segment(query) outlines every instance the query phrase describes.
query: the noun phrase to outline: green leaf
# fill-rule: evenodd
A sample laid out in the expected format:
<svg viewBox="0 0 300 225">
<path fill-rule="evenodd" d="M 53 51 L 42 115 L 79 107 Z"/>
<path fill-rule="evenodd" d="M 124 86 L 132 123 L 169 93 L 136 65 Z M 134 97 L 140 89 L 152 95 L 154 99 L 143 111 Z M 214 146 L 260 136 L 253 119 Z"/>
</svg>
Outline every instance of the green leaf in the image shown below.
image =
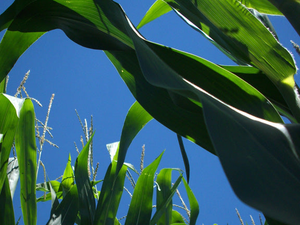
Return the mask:
<svg viewBox="0 0 300 225">
<path fill-rule="evenodd" d="M 181 224 L 185 224 L 184 219 L 183 221 L 183 216 L 177 211 L 176 210 L 172 210 L 172 224 L 176 225 L 179 224 L 177 225 Z"/>
<path fill-rule="evenodd" d="M 139 29 L 143 26 L 150 22 L 167 13 L 173 9 L 163 0 L 156 0 L 152 6 L 148 10 L 143 18 L 137 26 L 137 29 Z"/>
<path fill-rule="evenodd" d="M 6 93 L 6 90 L 7 78 L 3 79 L 0 83 L 0 95 L 2 93 Z"/>
<path fill-rule="evenodd" d="M 186 153 L 185 148 L 183 143 L 182 138 L 181 136 L 177 134 L 177 138 L 179 143 L 180 148 L 182 157 L 184 162 L 185 168 L 187 179 L 188 183 L 189 182 L 190 174 L 190 167 L 188 157 Z"/>
<path fill-rule="evenodd" d="M 88 157 L 90 146 L 90 144 L 94 135 L 94 133 L 81 151 L 79 155 L 76 160 L 75 169 L 75 178 L 78 190 L 79 205 L 79 209 L 81 218 L 81 223 L 86 224 L 93 224 L 94 219 L 95 215 L 95 201 L 91 184 L 89 179 L 88 170 Z"/>
<path fill-rule="evenodd" d="M 53 180 L 51 181 L 37 184 L 36 186 L 36 190 L 39 191 L 48 192 L 47 194 L 42 196 L 38 198 L 37 197 L 37 202 L 43 202 L 47 201 L 52 200 L 52 195 L 51 191 L 53 191 L 58 199 L 62 199 L 63 197 L 63 193 L 62 189 L 61 184 L 60 182 L 56 180 Z"/>
<path fill-rule="evenodd" d="M 131 143 L 140 130 L 151 120 L 154 118 L 136 101 L 131 107 L 128 112 L 125 119 L 124 123 L 120 140 L 118 157 L 117 160 L 118 161 L 117 168 L 117 172 L 120 170 L 125 160 L 126 154 L 129 147 Z"/>
<path fill-rule="evenodd" d="M 114 223 L 119 205 L 123 191 L 125 179 L 127 168 L 124 164 L 121 169 L 118 173 L 116 169 L 117 167 L 117 161 L 112 161 L 108 168 L 104 179 L 99 198 L 95 216 L 94 225 L 110 224 L 114 224 Z"/>
<path fill-rule="evenodd" d="M 14 214 L 13 205 L 9 183 L 7 176 L 4 182 L 2 190 L 0 193 L 0 203 L 1 201 L 0 208 L 0 224 L 11 225 L 15 225 L 15 221 Z"/>
<path fill-rule="evenodd" d="M 289 124 L 285 125 L 277 123 L 272 123 L 258 118 L 233 108 L 221 102 L 214 98 L 207 96 L 202 100 L 205 118 L 209 132 L 226 175 L 236 195 L 244 202 L 262 212 L 267 216 L 288 224 L 299 224 L 300 220 L 299 211 L 299 206 L 300 196 L 299 192 L 300 184 L 300 161 L 299 157 L 300 151 L 300 143 L 299 138 L 300 126 L 297 124 Z"/>
<path fill-rule="evenodd" d="M 48 222 L 47 221 L 47 225 L 67 225 L 74 224 L 76 219 L 79 207 L 78 203 L 79 201 L 78 196 L 77 187 L 78 186 L 74 185 L 72 187 L 64 198 L 58 206 L 53 209 L 52 208 L 52 213 Z"/>
<path fill-rule="evenodd" d="M 64 172 L 61 183 L 63 192 L 65 196 L 70 189 L 71 189 L 74 184 L 75 178 L 74 180 L 74 175 L 73 170 L 71 164 L 71 155 L 69 154 L 68 162 L 64 171 Z"/>
<path fill-rule="evenodd" d="M 192 225 L 196 224 L 196 221 L 199 214 L 199 205 L 196 198 L 188 184 L 182 176 L 183 181 L 187 194 L 189 202 L 190 208 L 190 225 Z"/>
<path fill-rule="evenodd" d="M 157 176 L 157 185 L 156 210 L 155 214 L 154 214 L 150 224 L 156 224 L 160 225 L 169 224 L 171 223 L 173 219 L 172 212 L 173 205 L 172 204 L 172 199 L 181 181 L 182 177 L 182 175 L 179 176 L 176 181 L 172 187 L 171 186 L 172 179 L 171 178 L 172 172 L 173 170 L 177 170 L 179 169 L 174 169 L 166 168 L 161 170 Z"/>
<path fill-rule="evenodd" d="M 151 217 L 152 209 L 153 187 L 155 173 L 160 162 L 163 152 L 159 157 L 154 160 L 151 164 L 144 169 L 138 179 L 135 187 L 125 223 L 125 225 L 134 225 L 132 224 L 140 225 L 149 224 Z"/>
<path fill-rule="evenodd" d="M 5 94 L 0 94 L 0 106 L 1 104 L 0 111 L 0 192 L 7 176 L 7 165 L 9 156 L 12 146 L 16 130 L 18 125 L 19 117 L 20 110 L 24 101 L 25 100 L 21 99 L 15 98 Z"/>
<path fill-rule="evenodd" d="M 267 0 L 239 0 L 242 4 L 249 8 L 254 9 L 255 9 L 261 13 L 273 15 L 282 15 L 282 14 L 271 2 Z"/>
<path fill-rule="evenodd" d="M 300 35 L 300 24 L 299 20 L 300 6 L 300 2 L 297 0 L 284 0 L 286 1 L 278 0 L 267 0 L 270 2 L 280 10 L 289 21 L 299 35 Z"/>
<path fill-rule="evenodd" d="M 37 216 L 36 193 L 36 177 L 37 157 L 36 150 L 35 127 L 35 119 L 34 108 L 32 103 L 30 99 L 25 99 L 22 107 L 20 111 L 20 119 L 15 139 L 15 144 L 19 166 L 20 174 L 20 191 L 21 207 L 23 215 L 24 225 L 32 225 L 36 224 Z"/>
</svg>

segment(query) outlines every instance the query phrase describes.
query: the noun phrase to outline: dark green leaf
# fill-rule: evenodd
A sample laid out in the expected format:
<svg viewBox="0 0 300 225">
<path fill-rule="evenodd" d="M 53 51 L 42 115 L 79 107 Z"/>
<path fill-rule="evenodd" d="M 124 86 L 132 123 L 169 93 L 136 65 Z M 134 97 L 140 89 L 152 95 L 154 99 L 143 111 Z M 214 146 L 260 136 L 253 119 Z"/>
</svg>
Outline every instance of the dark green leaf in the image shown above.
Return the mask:
<svg viewBox="0 0 300 225">
<path fill-rule="evenodd" d="M 189 183 L 190 173 L 190 167 L 189 162 L 185 149 L 182 139 L 182 137 L 181 136 L 177 134 L 177 138 L 179 143 L 180 148 L 182 157 L 184 162 L 187 179 L 188 184 Z"/>
<path fill-rule="evenodd" d="M 0 203 L 1 201 L 0 208 L 0 224 L 11 225 L 15 225 L 15 221 L 14 214 L 13 205 L 9 183 L 7 176 L 4 182 L 2 190 L 0 193 Z"/>
<path fill-rule="evenodd" d="M 23 215 L 24 225 L 32 225 L 36 224 L 37 216 L 36 193 L 36 175 L 37 161 L 35 131 L 35 119 L 34 108 L 32 103 L 30 99 L 25 99 L 22 107 L 20 111 L 20 118 L 18 128 L 16 134 L 15 140 L 15 144 L 19 166 L 20 174 L 20 195 L 21 207 Z"/>
<path fill-rule="evenodd" d="M 77 187 L 78 186 L 74 185 L 72 187 L 64 198 L 58 206 L 53 209 L 52 208 L 52 213 L 48 222 L 47 221 L 47 225 L 73 225 L 76 219 L 79 207 L 78 202 L 79 202 L 78 197 Z"/>
<path fill-rule="evenodd" d="M 75 169 L 75 178 L 78 191 L 79 204 L 79 208 L 81 220 L 81 223 L 84 224 L 88 225 L 89 224 L 93 224 L 95 213 L 95 201 L 91 184 L 89 179 L 88 170 L 88 158 L 90 146 L 90 144 L 94 135 L 94 133 L 81 151 L 79 155 L 76 160 Z"/>
<path fill-rule="evenodd" d="M 132 198 L 126 219 L 125 225 L 142 225 L 149 224 L 150 222 L 152 210 L 153 187 L 154 183 L 154 179 L 155 173 L 159 164 L 163 153 L 159 157 L 155 159 L 152 163 L 143 170 L 137 181 Z"/>
<path fill-rule="evenodd" d="M 223 103 L 213 98 L 207 96 L 202 101 L 207 125 L 209 132 L 224 170 L 233 189 L 238 197 L 247 204 L 261 211 L 266 215 L 279 221 L 289 224 L 300 224 L 299 206 L 300 196 L 299 192 L 300 186 L 300 161 L 299 157 L 300 151 L 300 126 L 297 124 L 291 124 L 285 125 L 277 123 L 273 123 L 263 120 L 230 107 Z"/>
</svg>

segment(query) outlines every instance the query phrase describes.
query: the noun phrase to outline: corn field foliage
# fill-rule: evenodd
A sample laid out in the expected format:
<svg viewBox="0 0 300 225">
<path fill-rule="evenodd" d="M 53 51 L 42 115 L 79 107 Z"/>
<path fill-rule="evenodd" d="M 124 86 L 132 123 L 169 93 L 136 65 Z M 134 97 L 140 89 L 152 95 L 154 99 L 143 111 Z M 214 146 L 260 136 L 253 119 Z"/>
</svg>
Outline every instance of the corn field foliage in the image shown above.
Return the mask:
<svg viewBox="0 0 300 225">
<path fill-rule="evenodd" d="M 47 198 L 52 201 L 51 216 L 47 224 L 119 224 L 116 215 L 123 189 L 125 176 L 128 165 L 124 164 L 127 150 L 131 142 L 144 125 L 153 118 L 176 133 L 179 139 L 183 136 L 218 157 L 235 194 L 245 203 L 263 213 L 269 224 L 300 224 L 300 125 L 300 105 L 299 88 L 293 79 L 297 71 L 293 57 L 279 42 L 275 30 L 266 15 L 284 16 L 300 35 L 300 1 L 292 0 L 157 0 L 148 11 L 137 27 L 133 25 L 119 4 L 111 0 L 15 0 L 0 17 L 0 31 L 6 30 L 0 45 L 0 100 L 1 104 L 0 113 L 0 224 L 15 224 L 7 169 L 9 155 L 14 141 L 18 160 L 21 189 L 21 203 L 24 224 L 37 224 L 36 189 L 42 189 L 48 193 Z M 46 33 L 55 29 L 61 29 L 71 41 L 88 48 L 103 50 L 116 69 L 136 100 L 125 120 L 120 140 L 104 179 L 100 193 L 95 192 L 96 181 L 90 181 L 88 173 L 88 156 L 92 135 L 76 160 L 74 172 L 69 159 L 61 182 L 51 181 L 36 185 L 37 158 L 33 104 L 30 99 L 17 98 L 4 94 L 7 75 L 19 58 L 32 44 Z M 171 185 L 171 169 L 162 170 L 156 178 L 161 190 L 157 197 L 157 208 L 152 216 L 153 180 L 161 155 L 143 170 L 136 185 L 125 224 L 186 224 L 172 209 L 172 197 L 181 181 L 186 185 L 191 211 L 189 224 L 195 224 L 199 209 L 198 204 L 182 175 Z M 144 38 L 137 29 L 172 10 L 190 26 L 204 36 L 235 62 L 233 66 L 220 66 L 192 54 L 154 43 Z M 188 175 L 189 164 L 183 147 L 183 157 Z"/>
</svg>

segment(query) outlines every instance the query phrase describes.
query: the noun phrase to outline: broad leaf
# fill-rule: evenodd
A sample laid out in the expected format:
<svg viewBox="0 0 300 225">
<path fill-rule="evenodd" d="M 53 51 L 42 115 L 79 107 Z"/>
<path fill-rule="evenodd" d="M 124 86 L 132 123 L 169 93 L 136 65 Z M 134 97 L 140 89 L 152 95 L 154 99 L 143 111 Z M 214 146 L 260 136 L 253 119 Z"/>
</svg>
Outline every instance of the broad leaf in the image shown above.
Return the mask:
<svg viewBox="0 0 300 225">
<path fill-rule="evenodd" d="M 20 111 L 20 118 L 18 128 L 16 134 L 15 140 L 15 144 L 19 166 L 20 176 L 20 195 L 21 207 L 23 215 L 24 225 L 32 225 L 36 224 L 37 216 L 36 193 L 36 174 L 37 162 L 35 128 L 35 119 L 34 108 L 32 103 L 30 99 L 25 99 L 24 103 Z"/>
<path fill-rule="evenodd" d="M 202 100 L 205 118 L 209 132 L 224 170 L 233 189 L 238 197 L 247 204 L 261 211 L 266 215 L 279 221 L 289 224 L 299 224 L 300 220 L 299 212 L 300 208 L 299 206 L 300 196 L 299 192 L 300 186 L 300 161 L 299 157 L 300 151 L 300 126 L 297 124 L 291 124 L 285 125 L 266 121 L 235 109 L 211 97 L 206 97 Z"/>
</svg>

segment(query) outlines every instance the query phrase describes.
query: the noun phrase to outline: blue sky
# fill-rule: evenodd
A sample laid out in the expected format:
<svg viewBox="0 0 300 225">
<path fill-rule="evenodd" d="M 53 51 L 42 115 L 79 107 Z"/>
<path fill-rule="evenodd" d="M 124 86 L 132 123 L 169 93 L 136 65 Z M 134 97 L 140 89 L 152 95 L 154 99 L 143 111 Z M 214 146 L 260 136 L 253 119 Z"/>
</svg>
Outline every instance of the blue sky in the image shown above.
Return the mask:
<svg viewBox="0 0 300 225">
<path fill-rule="evenodd" d="M 46 167 L 48 177 L 52 180 L 62 175 L 68 158 L 68 154 L 71 153 L 73 166 L 77 155 L 74 145 L 74 140 L 80 147 L 80 137 L 83 133 L 75 112 L 77 110 L 82 119 L 86 118 L 90 122 L 90 116 L 93 115 L 95 133 L 94 140 L 94 162 L 99 162 L 100 166 L 97 178 L 103 179 L 110 160 L 105 145 L 119 140 L 125 116 L 128 110 L 135 100 L 113 66 L 103 52 L 84 48 L 72 42 L 59 29 L 46 34 L 35 43 L 19 60 L 9 75 L 8 93 L 13 96 L 26 71 L 31 70 L 26 86 L 28 93 L 42 103 L 43 107 L 35 106 L 37 116 L 41 121 L 45 120 L 50 96 L 55 92 L 55 96 L 48 124 L 52 129 L 53 138 L 47 137 L 60 147 L 57 149 L 47 144 L 43 146 L 42 160 Z M 184 141 L 191 167 L 191 176 L 190 185 L 199 202 L 200 208 L 200 214 L 198 218 L 198 224 L 211 225 L 215 223 L 219 224 L 240 224 L 235 211 L 236 207 L 239 211 L 245 223 L 252 224 L 249 215 L 252 215 L 256 223 L 259 224 L 258 212 L 241 203 L 234 194 L 223 172 L 217 157 L 207 152 L 189 141 Z M 198 33 L 185 24 L 175 13 L 171 12 L 142 28 L 140 32 L 149 40 L 195 54 L 218 64 L 234 64 L 224 55 Z M 146 148 L 145 165 L 150 164 L 162 151 L 166 150 L 162 159 L 160 169 L 167 167 L 184 169 L 175 133 L 169 130 L 157 122 L 152 120 L 138 135 L 129 149 L 126 161 L 139 168 L 140 154 L 144 143 Z M 299 43 L 299 37 L 286 20 L 281 17 L 270 17 L 283 45 L 293 53 L 295 60 L 299 62 L 299 57 L 295 52 L 290 43 L 290 39 Z M 136 26 L 143 16 L 154 1 L 150 0 L 139 1 L 135 0 L 119 0 L 125 11 Z M 50 202 L 38 203 L 38 224 L 45 224 L 49 217 L 50 211 Z M 121 203 L 119 217 L 125 215 L 129 204 L 129 196 L 124 192 L 124 198 Z M 20 209 L 18 191 L 14 198 L 16 218 L 20 216 Z M 0 13 L 13 1 L 3 0 L 0 3 Z M 39 170 L 38 182 L 43 182 L 43 171 Z M 182 183 L 180 190 L 187 204 L 187 200 Z M 174 171 L 174 178 L 179 175 Z M 130 183 L 126 186 L 130 189 Z"/>
</svg>

